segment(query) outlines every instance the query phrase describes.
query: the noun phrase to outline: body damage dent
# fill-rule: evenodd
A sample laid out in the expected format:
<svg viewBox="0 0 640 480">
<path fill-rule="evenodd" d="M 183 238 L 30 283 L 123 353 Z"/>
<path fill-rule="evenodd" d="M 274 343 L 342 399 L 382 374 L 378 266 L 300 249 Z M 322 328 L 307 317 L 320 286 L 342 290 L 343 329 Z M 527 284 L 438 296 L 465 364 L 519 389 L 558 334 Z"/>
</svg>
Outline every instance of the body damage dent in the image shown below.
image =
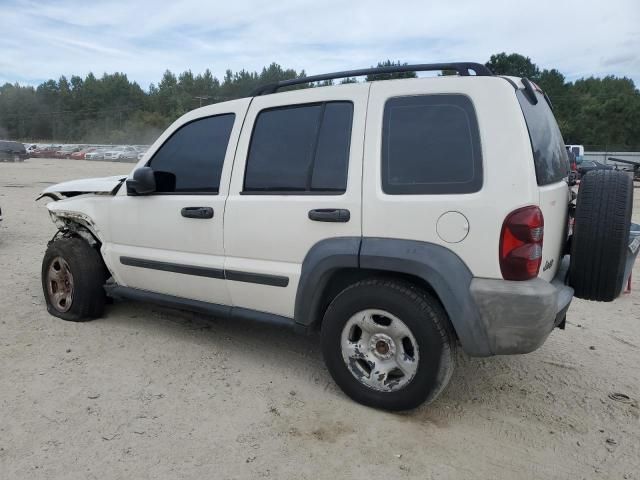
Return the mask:
<svg viewBox="0 0 640 480">
<path fill-rule="evenodd" d="M 50 209 L 49 213 L 53 222 L 60 232 L 69 231 L 77 234 L 93 246 L 99 242 L 101 243 L 99 232 L 94 222 L 88 216 L 78 212 L 60 211 L 51 211 Z"/>
</svg>

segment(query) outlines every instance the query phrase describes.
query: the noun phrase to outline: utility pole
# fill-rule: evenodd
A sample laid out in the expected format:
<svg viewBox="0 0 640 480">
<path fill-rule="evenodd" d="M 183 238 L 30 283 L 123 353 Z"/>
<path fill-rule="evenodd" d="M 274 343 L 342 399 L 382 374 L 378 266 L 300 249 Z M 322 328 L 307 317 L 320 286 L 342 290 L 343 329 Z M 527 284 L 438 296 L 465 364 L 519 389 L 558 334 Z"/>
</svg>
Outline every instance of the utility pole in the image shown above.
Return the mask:
<svg viewBox="0 0 640 480">
<path fill-rule="evenodd" d="M 199 106 L 202 107 L 202 104 L 203 100 L 206 100 L 210 98 L 209 96 L 195 96 L 194 99 L 198 99 L 199 101 Z"/>
</svg>

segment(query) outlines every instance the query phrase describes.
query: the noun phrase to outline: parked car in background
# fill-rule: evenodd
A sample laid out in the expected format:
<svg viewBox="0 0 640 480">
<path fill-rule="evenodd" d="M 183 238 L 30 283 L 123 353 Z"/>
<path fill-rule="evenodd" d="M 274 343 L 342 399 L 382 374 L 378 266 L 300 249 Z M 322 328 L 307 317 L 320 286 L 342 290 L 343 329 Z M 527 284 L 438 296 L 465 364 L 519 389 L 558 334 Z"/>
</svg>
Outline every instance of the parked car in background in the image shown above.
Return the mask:
<svg viewBox="0 0 640 480">
<path fill-rule="evenodd" d="M 141 160 L 146 152 L 147 152 L 149 147 L 147 146 L 136 146 L 136 148 L 138 152 L 137 156 L 137 160 Z"/>
<path fill-rule="evenodd" d="M 586 160 L 578 164 L 577 169 L 579 176 L 581 177 L 592 171 L 597 170 L 613 170 L 614 168 L 613 166 L 604 164 L 600 162 L 590 160 Z"/>
<path fill-rule="evenodd" d="M 64 158 L 69 159 L 73 153 L 80 151 L 83 147 L 82 145 L 65 145 L 55 152 L 55 158 Z"/>
<path fill-rule="evenodd" d="M 0 140 L 0 161 L 9 161 L 14 162 L 23 161 L 29 157 L 26 151 L 25 147 L 22 143 L 13 141 L 8 141 Z"/>
<path fill-rule="evenodd" d="M 37 144 L 24 144 L 26 152 L 29 154 L 30 154 L 36 150 L 37 150 L 38 147 Z"/>
<path fill-rule="evenodd" d="M 584 159 L 585 150 L 583 145 L 565 145 L 565 146 L 569 152 L 572 152 L 575 156 L 577 164 L 581 164 Z"/>
<path fill-rule="evenodd" d="M 60 145 L 49 145 L 47 146 L 43 146 L 38 148 L 30 154 L 30 158 L 55 158 L 56 152 L 60 149 Z"/>
<path fill-rule="evenodd" d="M 89 148 L 84 148 L 75 152 L 72 153 L 69 158 L 76 160 L 81 160 L 85 159 L 85 155 L 96 150 L 96 147 L 87 147 Z"/>
<path fill-rule="evenodd" d="M 104 158 L 104 154 L 106 150 L 106 148 L 98 147 L 93 150 L 89 152 L 85 153 L 84 158 L 86 160 L 103 160 Z"/>
<path fill-rule="evenodd" d="M 134 147 L 130 146 L 118 146 L 104 152 L 104 160 L 133 160 L 137 159 L 138 155 L 138 151 Z"/>
</svg>

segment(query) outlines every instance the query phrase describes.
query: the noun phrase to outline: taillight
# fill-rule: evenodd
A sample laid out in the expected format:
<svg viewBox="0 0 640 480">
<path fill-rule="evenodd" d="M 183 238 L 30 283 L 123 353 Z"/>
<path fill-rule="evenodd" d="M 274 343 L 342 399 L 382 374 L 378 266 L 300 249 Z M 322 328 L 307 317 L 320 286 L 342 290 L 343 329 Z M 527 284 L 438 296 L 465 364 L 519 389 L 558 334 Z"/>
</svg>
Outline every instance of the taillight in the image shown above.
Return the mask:
<svg viewBox="0 0 640 480">
<path fill-rule="evenodd" d="M 541 265 L 544 227 L 544 222 L 541 210 L 536 206 L 530 206 L 515 210 L 508 215 L 503 223 L 500 240 L 499 253 L 500 266 L 502 275 L 505 280 L 527 280 L 537 277 Z"/>
</svg>

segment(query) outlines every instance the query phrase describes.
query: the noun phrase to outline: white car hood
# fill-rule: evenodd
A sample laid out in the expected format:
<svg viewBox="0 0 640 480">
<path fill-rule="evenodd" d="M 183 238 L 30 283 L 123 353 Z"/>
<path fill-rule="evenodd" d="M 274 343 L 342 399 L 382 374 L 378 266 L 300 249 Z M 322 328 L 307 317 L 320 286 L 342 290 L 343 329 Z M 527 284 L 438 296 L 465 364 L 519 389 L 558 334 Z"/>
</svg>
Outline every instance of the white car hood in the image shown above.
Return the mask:
<svg viewBox="0 0 640 480">
<path fill-rule="evenodd" d="M 49 186 L 43 192 L 44 194 L 49 193 L 82 192 L 85 193 L 110 193 L 128 176 L 124 175 L 119 175 L 117 176 L 73 180 Z"/>
</svg>

